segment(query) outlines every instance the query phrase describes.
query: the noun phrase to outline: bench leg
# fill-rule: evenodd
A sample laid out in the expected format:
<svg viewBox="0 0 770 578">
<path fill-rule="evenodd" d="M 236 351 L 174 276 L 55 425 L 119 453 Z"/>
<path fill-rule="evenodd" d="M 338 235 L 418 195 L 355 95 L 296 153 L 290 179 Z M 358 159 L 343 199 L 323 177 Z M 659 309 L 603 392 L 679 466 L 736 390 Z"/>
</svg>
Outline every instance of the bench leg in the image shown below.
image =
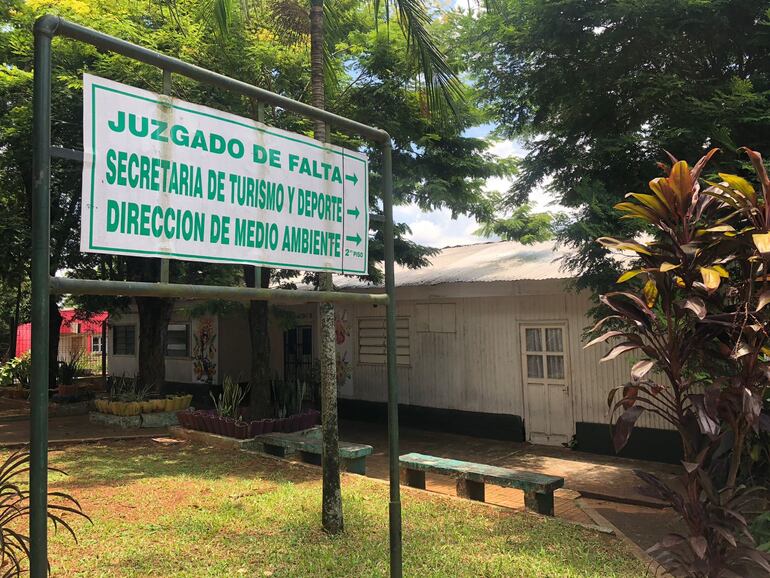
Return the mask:
<svg viewBox="0 0 770 578">
<path fill-rule="evenodd" d="M 343 459 L 346 471 L 352 473 L 363 475 L 367 474 L 366 473 L 366 457 L 355 458 Z"/>
<path fill-rule="evenodd" d="M 457 495 L 460 497 L 483 502 L 485 501 L 485 483 L 459 478 L 456 483 Z"/>
<path fill-rule="evenodd" d="M 322 461 L 321 454 L 314 453 L 303 451 L 299 451 L 301 461 L 310 464 L 320 466 Z"/>
<path fill-rule="evenodd" d="M 282 446 L 273 445 L 267 444 L 263 444 L 264 453 L 282 458 L 286 457 L 286 448 Z"/>
<path fill-rule="evenodd" d="M 527 509 L 534 510 L 541 514 L 549 516 L 554 516 L 554 499 L 553 492 L 547 493 L 525 492 L 524 502 Z"/>
<path fill-rule="evenodd" d="M 414 488 L 425 489 L 425 472 L 420 470 L 413 470 L 405 468 L 402 468 L 400 473 L 401 483 Z"/>
</svg>

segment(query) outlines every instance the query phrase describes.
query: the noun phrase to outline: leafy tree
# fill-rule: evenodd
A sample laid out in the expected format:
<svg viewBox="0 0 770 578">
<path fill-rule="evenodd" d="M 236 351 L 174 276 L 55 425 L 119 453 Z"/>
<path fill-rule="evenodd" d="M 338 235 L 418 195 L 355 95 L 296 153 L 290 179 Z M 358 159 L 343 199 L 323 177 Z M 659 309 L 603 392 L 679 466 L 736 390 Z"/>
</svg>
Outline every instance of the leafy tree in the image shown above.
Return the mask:
<svg viewBox="0 0 770 578">
<path fill-rule="evenodd" d="M 542 212 L 533 214 L 530 203 L 526 203 L 513 209 L 510 214 L 503 217 L 494 217 L 486 222 L 475 233 L 489 237 L 496 235 L 505 240 L 513 240 L 528 244 L 553 239 L 554 231 L 565 218 L 561 215 Z"/>
<path fill-rule="evenodd" d="M 735 142 L 760 150 L 770 148 L 770 80 L 768 0 L 667 0 L 587 2 L 583 0 L 500 0 L 479 16 L 455 16 L 473 77 L 505 136 L 525 139 L 527 148 L 517 179 L 505 199 L 507 207 L 522 205 L 536 186 L 546 181 L 559 204 L 573 209 L 574 218 L 558 237 L 579 249 L 568 263 L 580 273 L 580 287 L 608 287 L 617 275 L 618 266 L 593 239 L 607 235 L 632 237 L 646 228 L 642 223 L 618 219 L 610 208 L 630 190 L 641 190 L 665 148 L 687 157 L 697 157 L 715 145 L 725 151 L 718 159 L 719 170 L 739 173 L 742 169 Z"/>
<path fill-rule="evenodd" d="M 401 200 L 418 202 L 424 207 L 448 206 L 458 212 L 489 213 L 481 188 L 485 175 L 506 174 L 508 166 L 487 154 L 485 141 L 461 137 L 461 130 L 479 119 L 470 105 L 463 107 L 455 124 L 439 123 L 425 111 L 424 87 L 413 82 L 420 65 L 406 49 L 407 39 L 394 27 L 388 43 L 385 34 L 377 34 L 373 19 L 362 4 L 351 0 L 342 7 L 334 5 L 341 17 L 330 29 L 326 62 L 328 98 L 333 109 L 368 122 L 376 114 L 396 139 L 396 179 Z M 54 7 L 64 17 L 298 99 L 307 99 L 310 77 L 307 57 L 309 29 L 294 31 L 286 24 L 287 14 L 260 5 L 260 18 L 250 20 L 247 26 L 233 28 L 222 38 L 201 16 L 201 3 L 192 0 L 143 6 L 126 0 L 106 4 L 89 0 L 82 2 L 63 0 Z M 31 25 L 37 16 L 54 8 L 15 1 L 3 6 L 0 57 L 6 65 L 0 70 L 0 104 L 4 112 L 0 126 L 0 173 L 4 186 L 3 206 L 13 206 L 14 219 L 4 220 L 9 243 L 3 247 L 7 271 L 26 280 L 29 249 L 30 150 L 32 57 Z M 84 70 L 158 91 L 162 84 L 159 70 L 64 39 L 55 39 L 53 137 L 55 145 L 80 148 L 81 98 L 80 74 Z M 84 278 L 158 280 L 158 262 L 80 254 L 76 235 L 79 210 L 80 166 L 54 159 L 52 190 L 53 253 L 52 272 L 64 270 Z M 141 377 L 148 382 L 162 382 L 165 322 L 171 303 L 152 300 L 139 304 L 147 327 L 155 326 L 140 353 L 150 373 Z M 185 78 L 174 77 L 173 95 L 256 118 L 257 104 L 225 91 L 213 91 Z M 201 283 L 229 277 L 226 283 L 250 282 L 250 271 L 224 274 L 221 268 L 172 262 L 172 279 L 179 282 L 192 278 Z M 397 225 L 396 258 L 408 266 L 422 266 L 432 251 L 403 239 L 407 226 Z M 267 123 L 306 134 L 311 128 L 308 121 L 280 110 L 267 109 Z M 381 276 L 375 264 L 382 259 L 381 233 L 376 224 L 370 250 L 372 280 Z M 89 298 L 76 303 L 93 308 L 125 308 L 127 300 Z M 59 324 L 57 302 L 52 300 L 50 355 L 56 357 Z M 4 286 L 10 304 L 19 279 L 5 278 Z M 336 133 L 330 137 L 340 144 L 357 147 L 362 143 Z M 372 190 L 379 185 L 377 158 L 373 159 Z M 382 117 L 383 105 L 398 113 Z M 372 211 L 379 211 L 376 194 L 372 195 Z M 20 316 L 25 312 L 25 295 L 20 302 Z M 266 312 L 259 312 L 259 323 L 266 323 Z M 273 272 L 278 280 L 291 273 Z M 393 70 L 412 72 L 395 77 Z M 264 271 L 262 285 L 269 283 Z"/>
<path fill-rule="evenodd" d="M 480 172 L 502 174 L 507 170 L 490 158 L 482 155 L 466 161 L 463 153 L 483 152 L 487 145 L 460 137 L 457 123 L 453 132 L 425 131 L 427 125 L 437 126 L 435 120 L 419 123 L 429 110 L 444 110 L 447 104 L 457 114 L 456 100 L 461 93 L 458 80 L 429 32 L 430 17 L 421 2 L 385 1 L 386 15 L 391 4 L 396 7 L 403 40 L 400 53 L 376 29 L 368 38 L 374 49 L 369 51 L 360 38 L 344 37 L 340 32 L 350 28 L 350 13 L 345 13 L 345 3 L 325 3 L 321 0 L 311 0 L 309 15 L 309 30 L 303 29 L 302 20 L 283 17 L 280 29 L 309 34 L 310 43 L 311 103 L 318 108 L 327 108 L 328 96 L 337 97 L 336 111 L 374 125 L 381 118 L 380 126 L 390 131 L 400 145 L 394 162 L 407 161 L 397 170 L 411 181 L 403 190 L 403 198 L 416 197 L 424 207 L 452 206 L 460 212 L 474 212 L 489 204 L 481 198 Z M 339 533 L 343 527 L 339 479 L 335 357 L 334 350 L 334 312 L 332 304 L 321 304 L 321 372 L 324 433 L 324 468 L 323 527 L 328 533 Z M 251 4 L 247 1 L 237 4 L 231 0 L 214 2 L 214 17 L 223 35 L 227 35 L 233 21 L 249 24 Z M 361 72 L 341 93 L 332 88 L 339 75 L 330 54 L 356 54 L 360 54 L 358 59 L 347 58 L 348 67 Z M 401 260 L 412 258 L 415 265 L 423 264 L 426 251 L 400 239 L 399 246 Z M 273 12 L 278 15 L 303 13 L 304 9 L 289 0 L 274 4 Z M 382 231 L 377 231 L 369 254 L 372 259 L 382 258 Z M 324 123 L 315 122 L 313 128 L 315 138 L 323 141 L 333 139 Z M 423 101 L 414 99 L 415 93 L 407 88 L 408 83 L 424 81 L 424 92 L 417 91 L 417 98 L 427 95 L 427 110 Z M 316 281 L 320 289 L 332 290 L 331 274 L 321 274 Z M 255 312 L 250 317 L 253 337 L 261 320 L 264 324 L 266 315 Z M 375 2 L 375 26 L 380 12 L 380 2 Z M 442 176 L 436 170 L 440 165 L 446 171 Z M 356 143 L 343 139 L 341 143 L 351 146 Z M 383 116 L 385 109 L 395 114 Z M 379 190 L 376 180 L 371 190 Z M 374 174 L 381 168 L 374 164 Z M 428 175 L 438 177 L 429 181 Z"/>
</svg>

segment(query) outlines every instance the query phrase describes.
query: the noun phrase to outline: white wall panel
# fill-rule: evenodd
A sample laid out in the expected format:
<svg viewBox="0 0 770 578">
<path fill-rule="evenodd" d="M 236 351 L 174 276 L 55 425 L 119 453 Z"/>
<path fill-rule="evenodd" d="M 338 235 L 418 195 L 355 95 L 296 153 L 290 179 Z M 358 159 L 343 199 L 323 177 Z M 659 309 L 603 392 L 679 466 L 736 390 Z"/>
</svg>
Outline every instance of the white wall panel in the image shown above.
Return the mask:
<svg viewBox="0 0 770 578">
<path fill-rule="evenodd" d="M 410 317 L 410 365 L 398 368 L 402 404 L 482 412 L 523 415 L 523 392 L 519 335 L 519 324 L 558 321 L 566 323 L 570 374 L 570 388 L 574 420 L 601 423 L 608 421 L 607 396 L 612 387 L 627 382 L 633 356 L 624 356 L 607 363 L 598 363 L 610 345 L 603 344 L 584 350 L 583 331 L 594 323 L 586 316 L 591 304 L 587 295 L 570 292 L 558 281 L 494 283 L 494 287 L 475 289 L 467 284 L 402 288 L 397 306 L 398 317 Z M 386 401 L 386 374 L 384 365 L 359 364 L 357 359 L 353 369 L 353 398 L 362 400 Z M 385 310 L 367 305 L 350 306 L 352 328 L 357 327 L 355 317 L 384 316 Z M 666 427 L 657 416 L 645 415 L 639 421 L 639 426 Z M 449 315 L 454 312 L 454 332 L 450 332 Z M 427 304 L 442 304 L 455 306 L 425 308 Z M 432 324 L 431 313 L 441 317 Z M 358 339 L 355 329 L 351 338 Z"/>
</svg>

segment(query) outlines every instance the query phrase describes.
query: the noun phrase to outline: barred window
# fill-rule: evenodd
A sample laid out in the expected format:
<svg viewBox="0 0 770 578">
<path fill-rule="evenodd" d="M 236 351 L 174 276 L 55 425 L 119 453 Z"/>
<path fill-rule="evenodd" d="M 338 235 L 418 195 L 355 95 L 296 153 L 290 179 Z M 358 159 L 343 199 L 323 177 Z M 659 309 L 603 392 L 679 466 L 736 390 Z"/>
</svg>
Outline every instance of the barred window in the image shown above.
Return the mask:
<svg viewBox="0 0 770 578">
<path fill-rule="evenodd" d="M 358 318 L 358 361 L 362 364 L 386 364 L 386 321 L 385 317 Z M 396 361 L 398 365 L 410 365 L 409 317 L 399 317 L 396 321 Z"/>
<path fill-rule="evenodd" d="M 112 353 L 115 355 L 135 355 L 135 344 L 136 330 L 135 325 L 117 325 L 112 327 L 113 343 Z"/>
<path fill-rule="evenodd" d="M 188 357 L 190 354 L 190 331 L 189 324 L 169 324 L 167 332 L 167 347 L 166 356 L 171 357 Z"/>
</svg>

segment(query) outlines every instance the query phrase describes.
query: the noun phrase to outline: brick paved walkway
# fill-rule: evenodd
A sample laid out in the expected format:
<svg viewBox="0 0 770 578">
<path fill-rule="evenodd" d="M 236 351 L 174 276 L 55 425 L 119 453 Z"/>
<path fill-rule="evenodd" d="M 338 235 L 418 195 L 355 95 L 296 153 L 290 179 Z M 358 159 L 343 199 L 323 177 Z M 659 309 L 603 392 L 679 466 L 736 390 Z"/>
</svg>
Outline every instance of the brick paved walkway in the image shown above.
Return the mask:
<svg viewBox="0 0 770 578">
<path fill-rule="evenodd" d="M 122 429 L 99 424 L 90 423 L 87 415 L 77 415 L 79 416 L 53 417 L 49 419 L 49 440 L 53 443 L 57 443 L 69 441 L 90 441 L 108 438 L 140 437 L 151 437 L 167 434 L 167 428 L 156 428 Z M 28 419 L 0 419 L 0 447 L 10 447 L 28 443 L 30 434 L 30 423 Z"/>
<path fill-rule="evenodd" d="M 419 430 L 408 428 L 401 428 L 400 454 L 415 452 L 565 477 L 565 487 L 555 493 L 555 516 L 583 523 L 593 523 L 592 519 L 578 506 L 576 500 L 580 495 L 603 496 L 615 500 L 638 503 L 639 505 L 617 504 L 625 511 L 638 511 L 654 517 L 663 513 L 660 508 L 642 507 L 642 504 L 659 505 L 658 501 L 640 491 L 642 484 L 633 473 L 634 468 L 647 470 L 661 476 L 667 476 L 676 472 L 676 468 L 669 465 L 588 454 L 565 449 L 539 446 Z M 388 479 L 387 429 L 384 424 L 344 421 L 340 425 L 342 440 L 372 445 L 374 450 L 367 463 L 368 476 Z M 486 486 L 486 502 L 515 509 L 524 509 L 523 492 L 514 489 Z M 455 481 L 445 476 L 427 475 L 425 489 L 455 495 Z M 612 502 L 602 501 L 605 510 L 612 510 Z"/>
</svg>

